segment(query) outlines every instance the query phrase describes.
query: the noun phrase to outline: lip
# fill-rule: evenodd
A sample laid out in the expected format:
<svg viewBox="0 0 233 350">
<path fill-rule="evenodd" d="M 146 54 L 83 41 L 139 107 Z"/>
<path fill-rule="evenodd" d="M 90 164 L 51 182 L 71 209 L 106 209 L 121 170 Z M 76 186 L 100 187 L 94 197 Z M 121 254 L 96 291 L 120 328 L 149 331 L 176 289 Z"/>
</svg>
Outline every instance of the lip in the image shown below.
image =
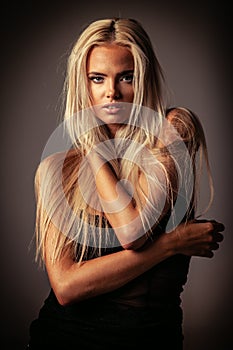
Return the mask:
<svg viewBox="0 0 233 350">
<path fill-rule="evenodd" d="M 104 104 L 102 108 L 110 114 L 115 114 L 119 112 L 119 111 L 123 109 L 123 108 L 122 104 L 118 103 L 106 103 L 108 104 Z"/>
</svg>

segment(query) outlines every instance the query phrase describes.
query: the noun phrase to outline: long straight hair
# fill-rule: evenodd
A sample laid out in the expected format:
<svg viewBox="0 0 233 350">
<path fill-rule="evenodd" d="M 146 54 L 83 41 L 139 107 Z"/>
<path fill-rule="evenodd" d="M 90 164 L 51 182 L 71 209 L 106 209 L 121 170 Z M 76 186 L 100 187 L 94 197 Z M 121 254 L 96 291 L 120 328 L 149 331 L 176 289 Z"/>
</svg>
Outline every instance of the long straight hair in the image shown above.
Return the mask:
<svg viewBox="0 0 233 350">
<path fill-rule="evenodd" d="M 92 107 L 87 78 L 87 62 L 89 53 L 93 47 L 109 44 L 114 44 L 126 47 L 131 51 L 134 62 L 134 74 L 133 83 L 134 95 L 133 106 L 139 107 L 130 123 L 119 128 L 115 136 L 116 140 L 131 140 L 128 154 L 131 150 L 131 160 L 126 157 L 108 160 L 118 178 L 128 180 L 135 185 L 134 196 L 135 205 L 143 212 L 144 202 L 139 194 L 141 190 L 138 180 L 140 173 L 140 167 L 137 160 L 144 161 L 134 147 L 136 143 L 148 148 L 155 156 L 155 166 L 164 172 L 165 184 L 160 183 L 156 175 L 150 174 L 151 180 L 164 194 L 172 209 L 176 196 L 174 174 L 177 170 L 174 166 L 175 161 L 164 146 L 158 146 L 158 138 L 151 130 L 156 130 L 157 136 L 167 113 L 167 107 L 165 81 L 162 68 L 156 56 L 149 37 L 139 22 L 133 19 L 122 19 L 97 20 L 86 27 L 74 45 L 68 59 L 67 70 L 64 86 L 64 118 L 74 147 L 66 154 L 65 158 L 54 155 L 44 160 L 38 168 L 35 179 L 37 207 L 36 220 L 36 233 L 37 251 L 36 258 L 44 262 L 46 240 L 54 221 L 59 233 L 54 237 L 52 256 L 53 262 L 60 258 L 66 250 L 78 262 L 91 257 L 101 255 L 102 247 L 109 247 L 112 243 L 113 237 L 111 228 L 104 215 L 98 202 L 98 196 L 93 190 L 87 199 L 84 195 L 86 189 L 95 187 L 93 175 L 88 164 L 84 168 L 87 144 L 90 149 L 95 146 L 97 142 L 103 143 L 110 138 L 106 126 L 102 125 L 88 129 L 87 125 L 87 110 Z M 179 108 L 173 110 L 173 117 L 171 121 L 187 145 L 194 172 L 195 168 L 197 151 L 202 149 L 200 159 L 204 153 L 209 172 L 208 156 L 204 132 L 198 119 L 190 110 Z M 135 118 L 141 114 L 141 106 L 156 113 L 156 118 L 150 119 L 150 125 L 146 128 L 137 127 Z M 152 234 L 150 227 L 150 214 L 159 210 L 154 203 L 150 203 L 150 210 L 141 216 L 141 220 L 148 235 Z M 64 194 L 72 210 L 72 215 L 65 214 L 60 209 Z M 58 185 L 56 174 L 58 166 L 62 166 L 62 195 Z M 193 191 L 192 204 L 188 209 L 191 213 L 195 205 L 197 189 L 196 172 L 195 175 L 195 187 Z M 79 176 L 83 178 L 84 189 L 80 190 L 79 181 Z M 124 142 L 117 147 L 125 148 Z"/>
</svg>

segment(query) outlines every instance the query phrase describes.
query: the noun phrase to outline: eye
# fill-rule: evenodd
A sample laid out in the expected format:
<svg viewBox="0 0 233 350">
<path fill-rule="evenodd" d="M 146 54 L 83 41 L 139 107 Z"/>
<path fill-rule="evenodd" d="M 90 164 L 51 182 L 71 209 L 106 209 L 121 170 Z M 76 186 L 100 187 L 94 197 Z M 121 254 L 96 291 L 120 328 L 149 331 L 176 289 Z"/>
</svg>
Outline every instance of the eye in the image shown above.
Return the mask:
<svg viewBox="0 0 233 350">
<path fill-rule="evenodd" d="M 123 76 L 120 78 L 120 82 L 121 81 L 128 83 L 132 83 L 133 81 L 133 74 L 128 74 Z"/>
<path fill-rule="evenodd" d="M 87 78 L 97 84 L 99 84 L 103 82 L 104 78 L 100 76 L 90 76 Z"/>
</svg>

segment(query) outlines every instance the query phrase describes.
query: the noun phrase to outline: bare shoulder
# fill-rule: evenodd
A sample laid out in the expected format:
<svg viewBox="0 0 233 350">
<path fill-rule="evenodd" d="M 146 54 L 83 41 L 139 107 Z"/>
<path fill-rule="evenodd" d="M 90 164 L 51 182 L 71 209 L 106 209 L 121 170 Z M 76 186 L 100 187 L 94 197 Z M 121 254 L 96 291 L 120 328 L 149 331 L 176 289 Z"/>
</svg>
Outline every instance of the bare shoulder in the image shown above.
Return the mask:
<svg viewBox="0 0 233 350">
<path fill-rule="evenodd" d="M 195 140 L 196 143 L 199 144 L 203 141 L 204 137 L 204 133 L 202 125 L 199 118 L 194 112 L 187 108 L 183 107 L 172 107 L 167 110 L 166 117 L 169 122 L 175 127 L 184 141 L 187 142 Z"/>
<path fill-rule="evenodd" d="M 192 111 L 191 110 L 184 107 L 172 107 L 167 110 L 166 117 L 168 121 L 175 125 L 177 125 L 177 127 L 183 125 L 187 125 L 194 124 L 196 119 L 198 119 L 197 115 Z"/>
</svg>

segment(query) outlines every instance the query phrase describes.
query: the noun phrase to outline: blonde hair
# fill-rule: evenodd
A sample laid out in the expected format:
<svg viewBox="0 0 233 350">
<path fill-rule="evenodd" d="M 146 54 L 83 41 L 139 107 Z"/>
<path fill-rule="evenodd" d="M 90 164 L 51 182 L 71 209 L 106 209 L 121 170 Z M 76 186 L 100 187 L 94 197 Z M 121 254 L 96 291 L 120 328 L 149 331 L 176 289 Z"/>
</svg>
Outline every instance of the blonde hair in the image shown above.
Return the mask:
<svg viewBox="0 0 233 350">
<path fill-rule="evenodd" d="M 98 20 L 90 24 L 82 33 L 77 41 L 74 45 L 68 60 L 67 75 L 65 86 L 66 105 L 65 112 L 65 118 L 69 118 L 78 111 L 90 107 L 91 103 L 88 89 L 86 69 L 86 65 L 89 52 L 95 46 L 100 46 L 107 43 L 112 43 L 129 48 L 133 56 L 134 62 L 134 104 L 147 106 L 158 112 L 163 114 L 164 110 L 164 103 L 162 97 L 163 95 L 161 90 L 164 80 L 163 71 L 156 57 L 149 37 L 141 25 L 135 19 L 105 19 Z"/>
<path fill-rule="evenodd" d="M 86 67 L 89 53 L 93 47 L 111 43 L 127 47 L 131 51 L 134 61 L 134 77 L 133 81 L 134 95 L 133 106 L 136 106 L 136 113 L 131 113 L 130 123 L 119 128 L 116 135 L 116 140 L 120 140 L 117 148 L 131 152 L 131 158 L 110 159 L 109 162 L 114 170 L 118 179 L 126 179 L 135 185 L 134 200 L 138 207 L 143 209 L 143 204 L 138 193 L 141 189 L 137 182 L 140 172 L 139 162 L 147 162 L 135 148 L 135 143 L 149 148 L 155 157 L 154 165 L 162 170 L 165 175 L 165 184 L 160 184 L 155 175 L 151 175 L 151 181 L 156 183 L 165 195 L 172 209 L 176 197 L 174 181 L 175 161 L 164 145 L 158 146 L 158 135 L 166 115 L 166 103 L 164 97 L 164 77 L 162 69 L 154 52 L 150 39 L 140 23 L 132 19 L 103 19 L 91 23 L 82 33 L 73 47 L 68 60 L 66 80 L 64 86 L 65 105 L 64 112 L 64 119 L 72 141 L 73 147 L 66 155 L 54 155 L 45 160 L 40 164 L 35 178 L 37 202 L 36 227 L 37 251 L 37 259 L 41 257 L 43 262 L 45 255 L 45 246 L 48 233 L 55 220 L 60 233 L 54 239 L 53 245 L 52 260 L 59 259 L 67 249 L 73 258 L 79 262 L 90 256 L 90 249 L 92 256 L 101 255 L 101 248 L 111 246 L 113 237 L 111 229 L 101 210 L 97 196 L 91 195 L 86 201 L 80 188 L 78 176 L 82 176 L 86 187 L 95 185 L 92 173 L 88 165 L 83 166 L 87 148 L 91 149 L 97 143 L 102 143 L 109 139 L 106 125 L 99 125 L 88 129 L 85 125 L 88 121 L 88 117 L 93 117 L 89 110 L 91 103 L 88 87 Z M 176 109 L 176 118 L 170 119 L 188 147 L 189 155 L 194 169 L 195 157 L 198 149 L 203 149 L 208 165 L 208 158 L 204 133 L 198 119 L 187 109 Z M 64 194 L 72 210 L 72 215 L 66 215 L 60 209 L 64 198 Z M 151 232 L 150 220 L 147 213 L 141 217 L 145 230 L 149 236 Z M 62 169 L 62 195 L 60 186 L 56 176 L 58 167 Z M 142 128 L 136 123 L 141 113 L 146 127 Z M 156 117 L 146 120 L 145 114 L 156 111 Z M 124 140 L 133 141 L 128 148 L 124 145 Z M 189 213 L 194 209 L 194 197 L 191 205 L 188 209 Z M 90 201 L 94 202 L 94 209 L 90 210 Z M 157 210 L 156 206 L 150 203 L 151 209 Z M 141 107 L 145 107 L 146 111 L 142 113 Z"/>
</svg>

